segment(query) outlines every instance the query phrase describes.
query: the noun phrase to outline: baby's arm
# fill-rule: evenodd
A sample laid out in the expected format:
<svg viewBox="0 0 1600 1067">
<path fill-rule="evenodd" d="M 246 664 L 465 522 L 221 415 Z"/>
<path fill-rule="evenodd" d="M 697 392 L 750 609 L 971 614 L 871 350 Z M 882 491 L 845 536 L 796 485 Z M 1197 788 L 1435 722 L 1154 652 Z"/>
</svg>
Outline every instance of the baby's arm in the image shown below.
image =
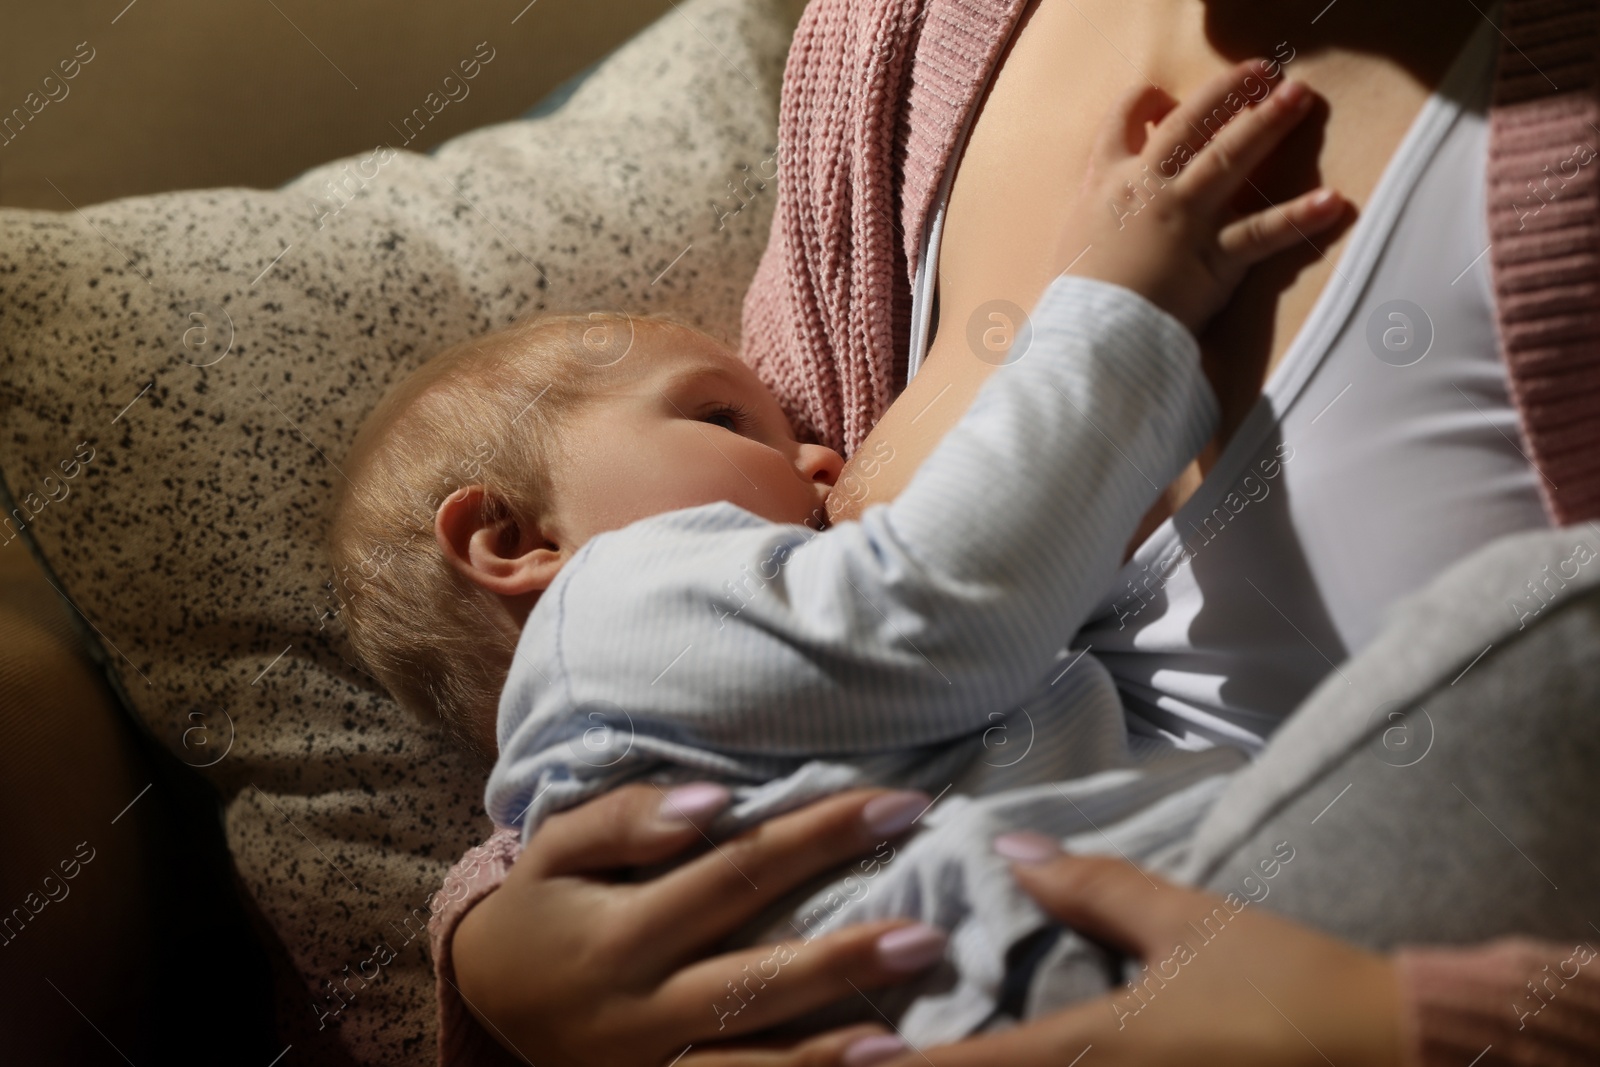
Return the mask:
<svg viewBox="0 0 1600 1067">
<path fill-rule="evenodd" d="M 1123 542 L 1163 485 L 1176 476 L 1213 432 L 1216 403 L 1200 371 L 1197 344 L 1182 324 L 1128 290 L 1093 279 L 1064 276 L 1052 283 L 1033 312 L 1032 346 L 1020 360 L 997 371 L 898 498 L 794 548 L 775 578 L 738 606 L 738 624 L 763 634 L 781 634 L 797 653 L 780 706 L 813 695 L 837 715 L 867 714 L 901 739 L 910 721 L 935 725 L 946 711 L 955 733 L 982 723 L 988 711 L 1013 709 L 1035 686 L 1114 576 Z"/>
</svg>

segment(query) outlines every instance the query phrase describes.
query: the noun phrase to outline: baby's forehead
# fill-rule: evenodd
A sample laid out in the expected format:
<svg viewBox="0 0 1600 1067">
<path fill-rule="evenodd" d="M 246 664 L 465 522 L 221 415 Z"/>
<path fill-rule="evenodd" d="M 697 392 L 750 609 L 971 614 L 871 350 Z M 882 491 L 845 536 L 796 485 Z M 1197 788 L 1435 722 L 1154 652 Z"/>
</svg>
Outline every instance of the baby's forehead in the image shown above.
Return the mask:
<svg viewBox="0 0 1600 1067">
<path fill-rule="evenodd" d="M 634 375 L 662 380 L 709 375 L 744 384 L 761 385 L 752 370 L 729 348 L 709 336 L 676 324 L 653 322 L 636 326 L 633 343 L 626 357 L 618 363 L 618 369 Z"/>
<path fill-rule="evenodd" d="M 644 350 L 662 359 L 696 360 L 710 357 L 718 361 L 739 362 L 737 356 L 725 345 L 705 333 L 676 323 L 644 319 L 635 321 L 636 343 Z"/>
</svg>

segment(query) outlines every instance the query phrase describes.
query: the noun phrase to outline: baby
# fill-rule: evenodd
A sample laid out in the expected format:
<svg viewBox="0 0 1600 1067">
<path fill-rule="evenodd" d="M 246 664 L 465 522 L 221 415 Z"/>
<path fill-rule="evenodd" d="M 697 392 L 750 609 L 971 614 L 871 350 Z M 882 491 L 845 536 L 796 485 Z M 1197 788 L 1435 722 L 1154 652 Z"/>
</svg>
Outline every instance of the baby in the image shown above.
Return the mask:
<svg viewBox="0 0 1600 1067">
<path fill-rule="evenodd" d="M 1113 850 L 1157 868 L 1171 862 L 1241 756 L 1228 750 L 1181 752 L 1165 738 L 1129 735 L 1113 681 L 1091 655 L 1063 651 L 1106 588 L 1142 515 L 1213 434 L 1217 413 L 1192 332 L 1222 305 L 1249 265 L 1334 223 L 1343 203 L 1323 191 L 1244 216 L 1228 208 L 1251 171 L 1306 112 L 1310 94 L 1292 82 L 1233 117 L 1220 79 L 1182 107 L 1154 88 L 1130 95 L 1106 123 L 1056 262 L 1063 269 L 1033 309 L 1030 346 L 977 387 L 964 416 L 925 457 L 879 442 L 855 462 L 915 464 L 916 474 L 896 498 L 829 527 L 824 516 L 844 461 L 832 450 L 797 439 L 777 400 L 725 345 L 670 319 L 607 314 L 549 316 L 448 349 L 399 385 L 369 417 L 345 466 L 352 484 L 338 507 L 330 549 L 339 574 L 357 573 L 344 612 L 357 653 L 404 706 L 440 721 L 495 762 L 486 793 L 490 816 L 529 835 L 546 816 L 625 782 L 724 781 L 736 800 L 710 832 L 722 835 L 831 791 L 867 784 L 923 789 L 944 799 L 918 818 L 919 833 L 864 879 L 852 873 L 747 934 L 748 942 L 812 936 L 846 922 L 905 915 L 952 931 L 941 973 L 901 990 L 890 1009 L 913 1045 L 959 1037 L 1006 1013 L 1028 1015 L 1106 987 L 1108 967 L 1096 948 L 1053 930 L 987 846 L 995 834 L 1021 828 L 1050 834 L 1083 851 Z M 1010 952 L 1037 934 L 1039 951 Z"/>
</svg>

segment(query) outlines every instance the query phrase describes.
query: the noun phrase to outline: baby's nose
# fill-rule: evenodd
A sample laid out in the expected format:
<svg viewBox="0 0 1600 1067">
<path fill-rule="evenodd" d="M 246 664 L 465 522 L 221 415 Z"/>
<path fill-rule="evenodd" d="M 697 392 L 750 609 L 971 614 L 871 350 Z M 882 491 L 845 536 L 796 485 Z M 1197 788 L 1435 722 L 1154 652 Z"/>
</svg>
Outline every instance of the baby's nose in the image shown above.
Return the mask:
<svg viewBox="0 0 1600 1067">
<path fill-rule="evenodd" d="M 843 458 L 834 450 L 821 445 L 801 444 L 797 465 L 802 476 L 811 481 L 833 486 L 836 482 L 844 464 Z"/>
</svg>

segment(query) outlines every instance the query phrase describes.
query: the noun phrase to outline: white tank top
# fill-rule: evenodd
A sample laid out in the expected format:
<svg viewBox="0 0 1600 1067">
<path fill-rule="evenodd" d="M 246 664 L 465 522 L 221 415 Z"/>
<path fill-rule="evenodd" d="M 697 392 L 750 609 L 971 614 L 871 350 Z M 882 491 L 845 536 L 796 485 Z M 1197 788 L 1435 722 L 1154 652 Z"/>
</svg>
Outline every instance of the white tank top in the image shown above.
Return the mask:
<svg viewBox="0 0 1600 1067">
<path fill-rule="evenodd" d="M 1487 21 L 1469 41 L 1402 141 L 1350 235 L 1337 269 L 1247 418 L 1193 497 L 1140 546 L 1073 644 L 1091 648 L 1115 675 L 1135 732 L 1159 734 L 1188 749 L 1226 743 L 1254 751 L 1318 683 L 1373 637 L 1389 604 L 1426 584 L 1450 564 L 1502 535 L 1549 525 L 1500 359 L 1490 286 L 1485 195 L 1487 104 L 1497 38 Z M 926 233 L 913 295 L 912 373 L 926 352 L 932 290 L 951 173 L 946 174 Z"/>
</svg>

